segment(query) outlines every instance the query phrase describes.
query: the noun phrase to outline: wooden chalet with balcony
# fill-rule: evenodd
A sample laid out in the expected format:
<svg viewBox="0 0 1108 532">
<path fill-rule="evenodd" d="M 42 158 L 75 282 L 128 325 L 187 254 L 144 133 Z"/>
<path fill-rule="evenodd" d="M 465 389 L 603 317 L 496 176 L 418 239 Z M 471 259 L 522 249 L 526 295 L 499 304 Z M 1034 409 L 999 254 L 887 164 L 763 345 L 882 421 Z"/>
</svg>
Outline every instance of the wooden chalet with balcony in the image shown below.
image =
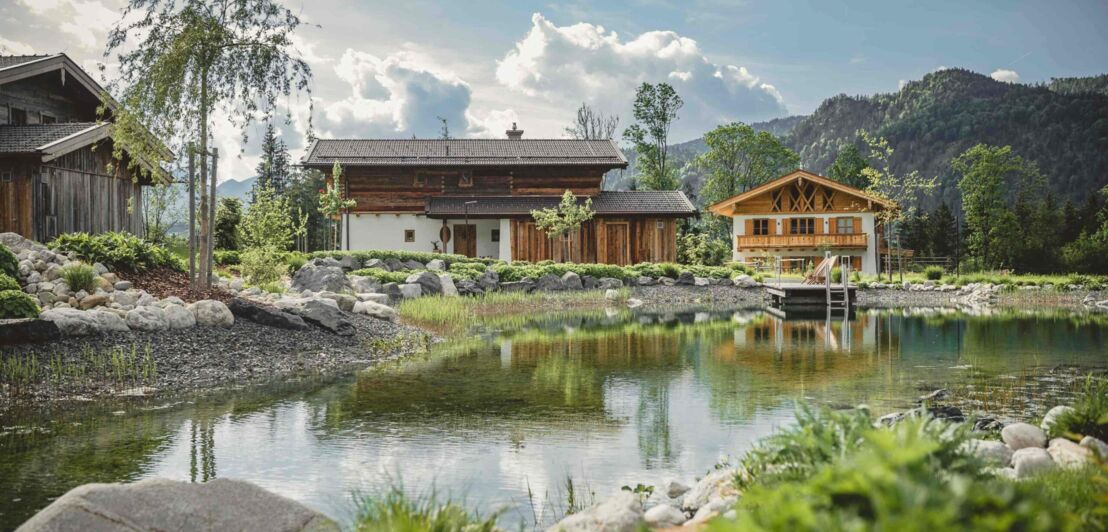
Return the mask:
<svg viewBox="0 0 1108 532">
<path fill-rule="evenodd" d="M 851 257 L 852 270 L 873 274 L 878 272 L 882 229 L 875 214 L 883 210 L 896 208 L 895 203 L 804 170 L 796 170 L 779 178 L 712 205 L 710 209 L 715 215 L 731 217 L 733 221 L 733 259 L 745 263 L 769 263 L 777 258 L 790 259 L 810 258 L 816 262 L 828 251 L 835 255 Z M 786 261 L 784 267 L 800 267 L 800 262 Z"/>
</svg>

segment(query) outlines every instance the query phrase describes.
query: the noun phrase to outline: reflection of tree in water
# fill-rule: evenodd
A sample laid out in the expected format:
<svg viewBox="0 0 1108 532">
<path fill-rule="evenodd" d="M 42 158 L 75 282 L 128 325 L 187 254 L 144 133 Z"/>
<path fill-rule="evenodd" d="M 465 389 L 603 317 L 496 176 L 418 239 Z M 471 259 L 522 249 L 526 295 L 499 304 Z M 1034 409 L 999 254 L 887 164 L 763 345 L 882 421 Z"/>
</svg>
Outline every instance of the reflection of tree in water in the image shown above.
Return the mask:
<svg viewBox="0 0 1108 532">
<path fill-rule="evenodd" d="M 539 359 L 532 373 L 532 380 L 536 387 L 546 393 L 561 397 L 563 406 L 569 407 L 589 405 L 594 406 L 603 404 L 601 375 L 597 369 L 587 364 L 580 355 L 566 354 L 562 356 L 550 356 Z"/>
<path fill-rule="evenodd" d="M 205 482 L 216 478 L 215 455 L 214 426 L 212 419 L 207 417 L 201 420 L 195 419 L 190 419 L 190 481 L 194 483 L 198 481 Z"/>
<path fill-rule="evenodd" d="M 635 415 L 639 451 L 645 468 L 649 469 L 672 465 L 677 452 L 674 448 L 674 441 L 671 435 L 669 377 L 644 380 L 639 387 L 639 399 Z"/>
</svg>

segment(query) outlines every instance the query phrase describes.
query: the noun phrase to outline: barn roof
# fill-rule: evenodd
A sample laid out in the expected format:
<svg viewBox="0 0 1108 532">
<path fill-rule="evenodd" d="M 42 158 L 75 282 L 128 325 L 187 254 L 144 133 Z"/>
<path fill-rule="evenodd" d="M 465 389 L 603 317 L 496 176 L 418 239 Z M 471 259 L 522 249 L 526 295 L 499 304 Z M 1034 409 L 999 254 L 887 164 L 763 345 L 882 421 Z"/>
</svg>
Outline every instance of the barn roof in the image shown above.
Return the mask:
<svg viewBox="0 0 1108 532">
<path fill-rule="evenodd" d="M 329 140 L 320 139 L 311 145 L 302 162 L 306 166 L 328 167 L 337 162 L 345 166 L 435 166 L 439 167 L 480 166 L 598 166 L 612 168 L 626 168 L 627 160 L 612 140 L 530 139 L 342 139 Z"/>
<path fill-rule="evenodd" d="M 439 196 L 428 198 L 426 210 L 428 216 L 434 218 L 457 218 L 467 214 L 466 203 L 472 202 L 468 208 L 468 216 L 473 217 L 527 216 L 533 210 L 557 207 L 561 200 L 561 196 L 495 196 L 483 197 L 461 196 Z M 681 191 L 603 191 L 592 197 L 592 210 L 598 215 L 644 215 L 670 217 L 688 217 L 696 214 L 697 210 Z M 583 203 L 586 197 L 578 197 L 578 203 Z"/>
<path fill-rule="evenodd" d="M 6 125 L 0 126 L 0 154 L 41 154 L 46 155 L 53 154 L 62 155 L 57 151 L 70 141 L 78 143 L 77 147 L 83 146 L 93 141 L 106 136 L 108 124 L 88 123 L 79 123 L 38 124 L 30 125 Z"/>
</svg>

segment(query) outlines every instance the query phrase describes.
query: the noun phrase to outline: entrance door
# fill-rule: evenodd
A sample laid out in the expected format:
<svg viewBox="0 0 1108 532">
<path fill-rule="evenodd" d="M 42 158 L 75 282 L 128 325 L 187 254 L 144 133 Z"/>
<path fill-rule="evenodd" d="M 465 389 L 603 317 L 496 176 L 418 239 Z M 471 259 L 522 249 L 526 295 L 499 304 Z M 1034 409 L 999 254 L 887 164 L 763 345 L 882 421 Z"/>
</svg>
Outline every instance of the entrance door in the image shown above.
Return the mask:
<svg viewBox="0 0 1108 532">
<path fill-rule="evenodd" d="M 455 224 L 453 229 L 454 245 L 454 253 L 470 257 L 476 257 L 476 226 L 472 224 L 468 225 L 460 224 Z"/>
<path fill-rule="evenodd" d="M 0 232 L 15 232 L 27 238 L 33 238 L 31 227 L 31 187 L 28 179 L 15 178 L 11 172 L 2 172 L 0 176 Z"/>
<path fill-rule="evenodd" d="M 621 223 L 605 223 L 605 230 L 606 242 L 605 244 L 607 263 L 619 265 L 628 265 L 630 261 L 629 252 L 628 225 L 625 221 Z"/>
</svg>

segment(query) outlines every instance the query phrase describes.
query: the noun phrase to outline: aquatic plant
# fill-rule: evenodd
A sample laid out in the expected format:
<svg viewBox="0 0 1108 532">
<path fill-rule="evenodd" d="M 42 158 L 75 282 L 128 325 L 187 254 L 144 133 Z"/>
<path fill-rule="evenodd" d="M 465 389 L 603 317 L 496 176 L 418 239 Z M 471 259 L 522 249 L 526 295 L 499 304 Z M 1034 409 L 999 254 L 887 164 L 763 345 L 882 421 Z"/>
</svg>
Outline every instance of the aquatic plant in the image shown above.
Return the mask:
<svg viewBox="0 0 1108 532">
<path fill-rule="evenodd" d="M 580 310 L 601 307 L 608 304 L 603 292 L 594 290 L 554 293 L 493 292 L 473 297 L 456 297 L 438 296 L 409 299 L 402 301 L 398 308 L 401 318 L 445 332 L 458 332 L 466 330 L 492 313 L 510 320 L 526 319 L 538 311 L 553 312 L 564 309 Z M 624 300 L 629 292 L 624 288 L 620 293 Z"/>
<path fill-rule="evenodd" d="M 358 513 L 353 530 L 360 532 L 403 532 L 442 531 L 490 532 L 497 530 L 496 521 L 499 513 L 495 513 L 490 516 L 482 516 L 477 512 L 472 512 L 465 507 L 463 503 L 448 498 L 442 499 L 434 492 L 419 496 L 410 496 L 398 487 L 393 487 L 381 496 L 364 496 L 358 498 Z"/>
<path fill-rule="evenodd" d="M 1072 409 L 1060 414 L 1049 430 L 1051 437 L 1068 437 L 1075 440 L 1079 440 L 1085 436 L 1092 436 L 1104 441 L 1108 441 L 1108 379 L 1102 378 L 1097 378 L 1090 374 L 1085 378 L 1083 388 L 1072 405 Z"/>
</svg>

